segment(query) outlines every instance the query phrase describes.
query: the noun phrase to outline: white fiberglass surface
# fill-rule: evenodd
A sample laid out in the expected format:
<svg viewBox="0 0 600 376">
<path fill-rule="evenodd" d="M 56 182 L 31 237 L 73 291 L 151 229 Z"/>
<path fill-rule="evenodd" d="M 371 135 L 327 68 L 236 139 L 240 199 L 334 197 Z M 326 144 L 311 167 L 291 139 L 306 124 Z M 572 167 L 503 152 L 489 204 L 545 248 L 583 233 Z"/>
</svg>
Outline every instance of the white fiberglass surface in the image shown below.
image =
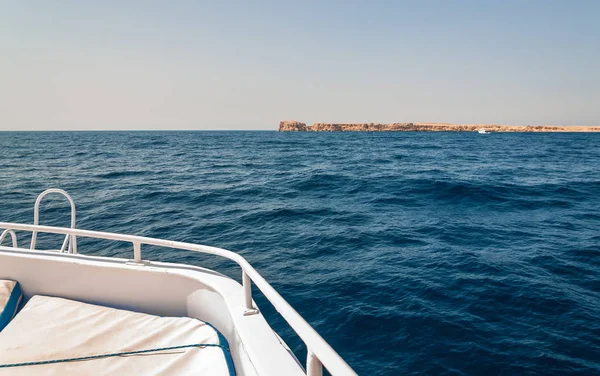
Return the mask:
<svg viewBox="0 0 600 376">
<path fill-rule="evenodd" d="M 275 375 L 279 374 L 302 375 L 303 371 L 279 340 L 261 315 L 243 316 L 244 299 L 242 286 L 232 279 L 212 271 L 196 267 L 149 263 L 142 265 L 136 265 L 120 259 L 106 259 L 87 256 L 60 254 L 35 251 L 16 251 L 0 246 L 0 276 L 17 280 L 21 283 L 26 300 L 35 295 L 56 296 L 93 304 L 162 316 L 193 317 L 213 324 L 225 337 L 230 344 L 232 357 L 238 375 Z"/>
</svg>

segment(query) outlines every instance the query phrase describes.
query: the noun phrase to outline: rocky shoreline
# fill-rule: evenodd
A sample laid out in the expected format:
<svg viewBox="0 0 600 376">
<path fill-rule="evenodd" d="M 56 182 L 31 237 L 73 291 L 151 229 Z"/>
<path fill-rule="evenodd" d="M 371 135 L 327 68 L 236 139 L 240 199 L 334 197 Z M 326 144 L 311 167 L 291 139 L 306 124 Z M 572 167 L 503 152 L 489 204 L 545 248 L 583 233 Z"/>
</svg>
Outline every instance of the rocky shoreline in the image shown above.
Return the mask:
<svg viewBox="0 0 600 376">
<path fill-rule="evenodd" d="M 325 123 L 315 123 L 311 126 L 307 126 L 304 122 L 292 121 L 280 121 L 279 128 L 279 132 L 365 132 L 388 131 L 409 131 L 432 132 L 448 131 L 457 132 L 474 132 L 483 128 L 491 132 L 600 132 L 600 126 L 549 126 L 545 125 L 531 126 L 495 125 L 497 124 L 458 124 L 436 123 L 393 123 L 389 124 L 373 123 L 355 123 L 347 124 Z"/>
</svg>

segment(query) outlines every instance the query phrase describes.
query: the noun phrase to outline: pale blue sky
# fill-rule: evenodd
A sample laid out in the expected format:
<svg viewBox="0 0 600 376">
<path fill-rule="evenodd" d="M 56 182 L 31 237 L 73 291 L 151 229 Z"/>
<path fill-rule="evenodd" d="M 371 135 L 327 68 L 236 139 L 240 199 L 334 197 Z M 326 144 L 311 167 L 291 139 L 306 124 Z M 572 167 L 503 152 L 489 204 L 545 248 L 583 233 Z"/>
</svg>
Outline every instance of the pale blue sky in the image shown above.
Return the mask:
<svg viewBox="0 0 600 376">
<path fill-rule="evenodd" d="M 545 124 L 600 125 L 600 1 L 490 1 L 296 1 L 292 2 L 148 1 L 52 1 L 0 0 L 0 130 L 53 129 L 275 129 L 281 119 L 295 119 L 307 122 L 371 122 L 422 121 L 464 123 Z"/>
</svg>

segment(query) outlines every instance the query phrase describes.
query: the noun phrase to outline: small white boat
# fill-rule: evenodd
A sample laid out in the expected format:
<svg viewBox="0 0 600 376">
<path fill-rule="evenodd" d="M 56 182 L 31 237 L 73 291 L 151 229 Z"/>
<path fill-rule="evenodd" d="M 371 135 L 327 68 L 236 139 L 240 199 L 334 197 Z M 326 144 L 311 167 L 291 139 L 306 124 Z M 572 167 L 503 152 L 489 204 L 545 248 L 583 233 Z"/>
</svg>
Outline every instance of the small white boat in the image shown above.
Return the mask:
<svg viewBox="0 0 600 376">
<path fill-rule="evenodd" d="M 86 374 L 91 375 L 136 374 L 152 375 L 287 376 L 321 376 L 325 367 L 332 375 L 357 375 L 352 369 L 325 341 L 242 256 L 227 250 L 203 245 L 121 234 L 75 229 L 76 208 L 73 199 L 63 190 L 51 189 L 40 194 L 34 205 L 34 225 L 0 222 L 0 251 L 0 375 Z M 197 252 L 226 258 L 240 265 L 242 284 L 218 272 L 197 266 L 152 261 L 142 258 L 143 245 L 148 245 Z M 258 288 L 307 346 L 306 367 L 302 366 L 285 343 L 270 327 L 252 297 L 252 283 Z M 39 204 L 48 193 L 64 194 L 71 205 L 71 228 L 39 226 Z M 129 259 L 83 255 L 77 244 L 80 238 L 105 239 L 130 245 L 133 257 Z M 52 233 L 66 236 L 60 249 L 40 250 L 36 248 L 37 233 Z M 32 234 L 27 248 L 19 246 L 17 236 L 23 232 Z M 13 246 L 1 246 L 9 235 Z"/>
<path fill-rule="evenodd" d="M 481 134 L 488 134 L 492 133 L 483 128 L 482 128 L 478 130 L 478 133 Z"/>
</svg>

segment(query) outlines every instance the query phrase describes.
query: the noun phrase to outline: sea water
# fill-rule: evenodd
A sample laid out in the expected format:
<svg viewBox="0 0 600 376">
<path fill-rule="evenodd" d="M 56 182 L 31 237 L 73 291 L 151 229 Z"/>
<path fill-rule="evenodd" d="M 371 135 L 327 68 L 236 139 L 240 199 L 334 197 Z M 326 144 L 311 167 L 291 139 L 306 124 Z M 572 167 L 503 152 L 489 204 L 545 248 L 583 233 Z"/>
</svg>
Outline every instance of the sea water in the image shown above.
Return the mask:
<svg viewBox="0 0 600 376">
<path fill-rule="evenodd" d="M 600 134 L 452 133 L 302 133 L 252 132 L 56 132 L 8 133 L 0 133 L 0 220 L 32 223 L 34 198 L 45 189 L 55 187 L 67 190 L 77 202 L 78 228 L 148 236 L 217 246 L 241 253 L 361 375 L 431 375 L 600 374 Z M 211 267 L 239 280 L 240 270 L 231 262 L 182 251 L 144 247 L 144 258 Z M 301 359 L 305 357 L 305 347 L 257 290 L 254 296 L 265 316 Z M 131 245 L 80 238 L 79 252 L 92 255 L 132 257 Z M 41 224 L 69 226 L 69 210 L 64 198 L 49 196 L 42 205 Z M 59 247 L 62 240 L 58 235 L 40 235 L 39 247 Z M 20 244 L 27 244 L 28 237 L 20 233 Z"/>
</svg>

